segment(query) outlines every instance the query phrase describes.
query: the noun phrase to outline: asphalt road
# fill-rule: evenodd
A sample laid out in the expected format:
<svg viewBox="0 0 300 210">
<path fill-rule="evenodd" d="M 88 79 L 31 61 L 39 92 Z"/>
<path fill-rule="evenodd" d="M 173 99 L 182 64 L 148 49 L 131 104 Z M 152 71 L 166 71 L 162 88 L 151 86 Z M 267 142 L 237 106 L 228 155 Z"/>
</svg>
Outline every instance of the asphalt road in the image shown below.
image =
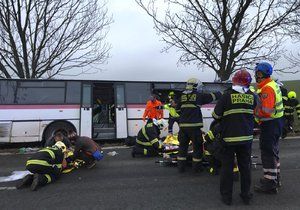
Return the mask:
<svg viewBox="0 0 300 210">
<path fill-rule="evenodd" d="M 233 198 L 233 205 L 229 207 L 225 206 L 220 200 L 219 189 L 219 176 L 211 176 L 206 171 L 196 176 L 189 170 L 183 175 L 177 173 L 177 168 L 173 167 L 166 167 L 155 163 L 158 158 L 132 158 L 130 155 L 130 149 L 126 148 L 112 149 L 105 150 L 105 154 L 113 150 L 119 153 L 115 156 L 106 156 L 95 168 L 88 170 L 83 168 L 64 175 L 58 181 L 33 192 L 28 189 L 19 190 L 13 189 L 17 181 L 0 183 L 0 209 L 117 209 L 212 209 L 300 209 L 300 139 L 294 139 L 281 142 L 281 167 L 283 183 L 282 187 L 277 195 L 267 195 L 254 193 L 253 203 L 249 206 L 245 206 L 239 198 L 239 183 L 236 181 Z M 12 171 L 19 170 L 24 170 L 26 159 L 31 155 L 0 155 L 0 176 L 8 176 Z M 257 182 L 262 175 L 262 168 L 253 168 L 253 183 Z M 258 145 L 256 141 L 253 146 L 253 154 L 259 154 Z"/>
</svg>

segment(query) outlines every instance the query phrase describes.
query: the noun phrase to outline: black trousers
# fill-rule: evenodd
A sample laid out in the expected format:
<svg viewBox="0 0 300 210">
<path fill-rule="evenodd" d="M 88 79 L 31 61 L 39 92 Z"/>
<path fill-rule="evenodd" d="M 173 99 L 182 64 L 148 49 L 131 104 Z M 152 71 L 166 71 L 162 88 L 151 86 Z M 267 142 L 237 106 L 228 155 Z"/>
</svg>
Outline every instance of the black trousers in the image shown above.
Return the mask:
<svg viewBox="0 0 300 210">
<path fill-rule="evenodd" d="M 40 174 L 42 178 L 42 179 L 39 184 L 41 185 L 45 185 L 54 181 L 58 179 L 61 173 L 60 174 L 60 169 L 56 167 L 47 166 L 35 164 L 30 164 L 26 166 L 26 168 L 27 170 L 34 174 Z"/>
<path fill-rule="evenodd" d="M 282 137 L 283 136 L 285 137 L 291 130 L 292 127 L 293 129 L 294 120 L 294 116 L 292 115 L 288 116 L 286 116 L 282 118 L 284 122 L 282 133 Z"/>
<path fill-rule="evenodd" d="M 249 143 L 245 143 L 238 145 L 225 145 L 222 156 L 222 161 L 220 181 L 220 192 L 223 197 L 230 199 L 232 198 L 233 186 L 233 172 L 235 157 L 236 153 L 237 161 L 240 173 L 241 190 L 241 194 L 245 196 L 249 196 L 251 181 L 251 152 L 252 142 L 247 142 Z"/>
<path fill-rule="evenodd" d="M 179 151 L 178 155 L 179 159 L 177 160 L 181 160 L 186 159 L 189 145 L 189 142 L 192 141 L 193 145 L 193 162 L 199 162 L 202 158 L 203 154 L 203 150 L 202 145 L 203 144 L 202 133 L 200 127 L 191 127 L 189 128 L 180 128 L 178 136 L 179 142 Z"/>
<path fill-rule="evenodd" d="M 283 122 L 282 118 L 278 118 L 272 120 L 263 122 L 260 126 L 261 130 L 260 138 L 260 142 L 261 156 L 264 173 L 264 178 L 271 180 L 275 181 L 276 182 L 279 171 L 280 173 L 279 166 L 280 168 L 279 153 L 279 144 L 278 146 L 279 139 L 282 133 Z"/>
<path fill-rule="evenodd" d="M 175 117 L 169 116 L 168 125 L 168 132 L 172 134 L 173 134 L 173 126 L 176 121 L 178 123 L 179 118 L 177 117 Z"/>
</svg>

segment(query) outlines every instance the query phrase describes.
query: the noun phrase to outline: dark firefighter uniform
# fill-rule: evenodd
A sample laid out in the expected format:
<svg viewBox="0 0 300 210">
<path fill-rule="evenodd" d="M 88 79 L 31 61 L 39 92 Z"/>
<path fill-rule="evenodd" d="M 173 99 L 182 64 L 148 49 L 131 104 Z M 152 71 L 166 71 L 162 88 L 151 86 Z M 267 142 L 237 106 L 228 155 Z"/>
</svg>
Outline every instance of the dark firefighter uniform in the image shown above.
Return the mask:
<svg viewBox="0 0 300 210">
<path fill-rule="evenodd" d="M 285 106 L 285 105 L 288 100 L 288 93 L 287 89 L 282 86 L 278 87 L 280 88 L 282 96 L 283 105 Z"/>
<path fill-rule="evenodd" d="M 222 131 L 221 122 L 216 120 L 211 123 L 210 129 L 203 137 L 205 142 L 204 145 L 204 153 L 206 158 L 209 163 L 209 172 L 214 175 L 218 175 L 219 174 L 219 170 L 221 166 L 222 154 L 223 148 L 223 144 L 224 144 L 221 138 L 221 133 Z M 233 170 L 234 176 L 234 181 L 238 181 L 239 177 L 239 170 L 236 161 L 235 161 Z"/>
<path fill-rule="evenodd" d="M 253 137 L 254 119 L 254 109 L 256 105 L 255 95 L 249 90 L 245 93 L 241 93 L 232 89 L 225 92 L 221 99 L 218 101 L 212 114 L 215 119 L 221 121 L 221 135 L 224 144 L 222 154 L 222 162 L 220 182 L 220 192 L 224 201 L 231 203 L 233 187 L 233 173 L 235 158 L 236 155 L 241 179 L 241 198 L 249 198 L 250 194 L 251 176 L 251 149 Z"/>
<path fill-rule="evenodd" d="M 280 89 L 274 80 L 270 78 L 266 78 L 258 84 L 258 88 L 257 92 L 259 96 L 259 103 L 255 111 L 255 115 L 260 124 L 260 128 L 261 132 L 260 137 L 260 141 L 261 157 L 263 166 L 264 178 L 260 180 L 260 185 L 256 185 L 255 188 L 256 191 L 269 192 L 277 192 L 277 187 L 280 183 L 279 176 L 280 171 L 279 152 L 279 147 L 278 142 L 280 137 L 282 133 L 283 119 L 282 121 L 283 111 L 283 104 L 282 97 Z"/>
<path fill-rule="evenodd" d="M 209 103 L 220 98 L 222 94 L 219 92 L 207 94 L 205 93 L 200 93 L 193 89 L 194 90 L 186 90 L 182 92 L 180 99 L 177 106 L 180 110 L 179 125 L 180 130 L 178 135 L 180 146 L 179 144 L 178 163 L 178 168 L 179 172 L 184 172 L 187 158 L 187 154 L 190 140 L 193 144 L 193 155 L 192 164 L 194 172 L 200 171 L 202 167 L 202 162 L 203 150 L 202 146 L 203 144 L 201 128 L 203 127 L 203 122 L 201 109 L 200 105 L 208 104 Z"/>
<path fill-rule="evenodd" d="M 158 155 L 162 148 L 162 144 L 160 144 L 159 139 L 160 131 L 158 127 L 152 122 L 150 122 L 146 124 L 146 125 L 142 127 L 138 133 L 135 144 L 132 151 L 132 156 L 135 157 L 135 155 L 142 155 L 150 157 L 150 156 L 154 156 Z"/>
<path fill-rule="evenodd" d="M 34 187 L 41 186 L 42 186 L 52 182 L 59 178 L 62 168 L 62 164 L 64 157 L 62 150 L 56 147 L 47 147 L 40 150 L 36 153 L 27 161 L 26 165 L 26 169 L 32 173 L 38 175 L 38 182 L 36 186 Z M 33 189 L 31 190 L 35 190 L 37 189 Z"/>
<path fill-rule="evenodd" d="M 294 111 L 298 112 L 297 113 L 298 119 L 300 119 L 300 105 L 297 99 L 295 98 L 288 98 L 288 99 L 284 104 L 284 109 L 285 125 L 283 131 L 282 138 L 286 137 L 287 133 L 293 128 L 294 120 Z"/>
</svg>

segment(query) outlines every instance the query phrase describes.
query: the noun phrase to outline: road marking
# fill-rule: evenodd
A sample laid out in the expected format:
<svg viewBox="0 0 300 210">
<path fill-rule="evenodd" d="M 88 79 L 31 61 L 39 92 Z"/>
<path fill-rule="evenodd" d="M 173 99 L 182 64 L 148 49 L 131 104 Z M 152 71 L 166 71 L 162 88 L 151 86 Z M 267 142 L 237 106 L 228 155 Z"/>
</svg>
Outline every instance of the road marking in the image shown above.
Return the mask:
<svg viewBox="0 0 300 210">
<path fill-rule="evenodd" d="M 16 187 L 0 187 L 0 191 L 7 190 L 16 190 Z"/>
</svg>

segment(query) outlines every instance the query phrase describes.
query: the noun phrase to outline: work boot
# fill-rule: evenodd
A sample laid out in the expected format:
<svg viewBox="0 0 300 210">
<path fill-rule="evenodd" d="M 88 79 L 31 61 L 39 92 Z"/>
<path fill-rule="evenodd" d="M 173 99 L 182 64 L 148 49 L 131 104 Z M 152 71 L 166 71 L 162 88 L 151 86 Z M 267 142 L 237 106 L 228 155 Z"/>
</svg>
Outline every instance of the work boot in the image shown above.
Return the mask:
<svg viewBox="0 0 300 210">
<path fill-rule="evenodd" d="M 203 171 L 202 162 L 193 162 L 192 164 L 192 168 L 194 173 L 199 173 Z"/>
<path fill-rule="evenodd" d="M 242 200 L 245 205 L 249 205 L 251 200 L 253 196 L 253 195 L 254 194 L 250 193 L 246 195 L 243 195 L 241 192 L 240 196 Z"/>
<path fill-rule="evenodd" d="M 239 180 L 239 172 L 237 171 L 238 172 L 233 172 L 233 181 L 238 182 Z"/>
<path fill-rule="evenodd" d="M 132 158 L 135 158 L 136 152 L 136 150 L 135 145 L 132 149 L 131 154 Z"/>
<path fill-rule="evenodd" d="M 31 189 L 32 191 L 36 191 L 37 190 L 39 186 L 41 186 L 42 179 L 42 175 L 38 174 L 34 174 L 33 180 L 31 185 Z"/>
<path fill-rule="evenodd" d="M 259 184 L 255 185 L 254 188 L 255 191 L 258 192 L 266 193 L 271 194 L 277 194 L 278 192 L 277 185 L 276 187 L 276 182 L 272 180 L 270 180 L 263 178 L 262 180 L 261 178 Z"/>
<path fill-rule="evenodd" d="M 16 188 L 18 189 L 22 189 L 28 186 L 30 186 L 33 181 L 33 174 L 29 174 L 24 177 L 23 178 L 18 184 L 17 182 Z"/>
<path fill-rule="evenodd" d="M 186 168 L 186 161 L 181 161 L 183 160 L 177 162 L 178 172 L 180 173 L 184 173 Z"/>
<path fill-rule="evenodd" d="M 276 183 L 277 181 L 277 186 L 278 188 L 282 186 L 281 177 L 281 176 L 277 174 L 277 178 Z"/>
<path fill-rule="evenodd" d="M 227 197 L 223 196 L 222 197 L 222 202 L 227 205 L 230 206 L 232 203 L 232 198 Z"/>
</svg>

